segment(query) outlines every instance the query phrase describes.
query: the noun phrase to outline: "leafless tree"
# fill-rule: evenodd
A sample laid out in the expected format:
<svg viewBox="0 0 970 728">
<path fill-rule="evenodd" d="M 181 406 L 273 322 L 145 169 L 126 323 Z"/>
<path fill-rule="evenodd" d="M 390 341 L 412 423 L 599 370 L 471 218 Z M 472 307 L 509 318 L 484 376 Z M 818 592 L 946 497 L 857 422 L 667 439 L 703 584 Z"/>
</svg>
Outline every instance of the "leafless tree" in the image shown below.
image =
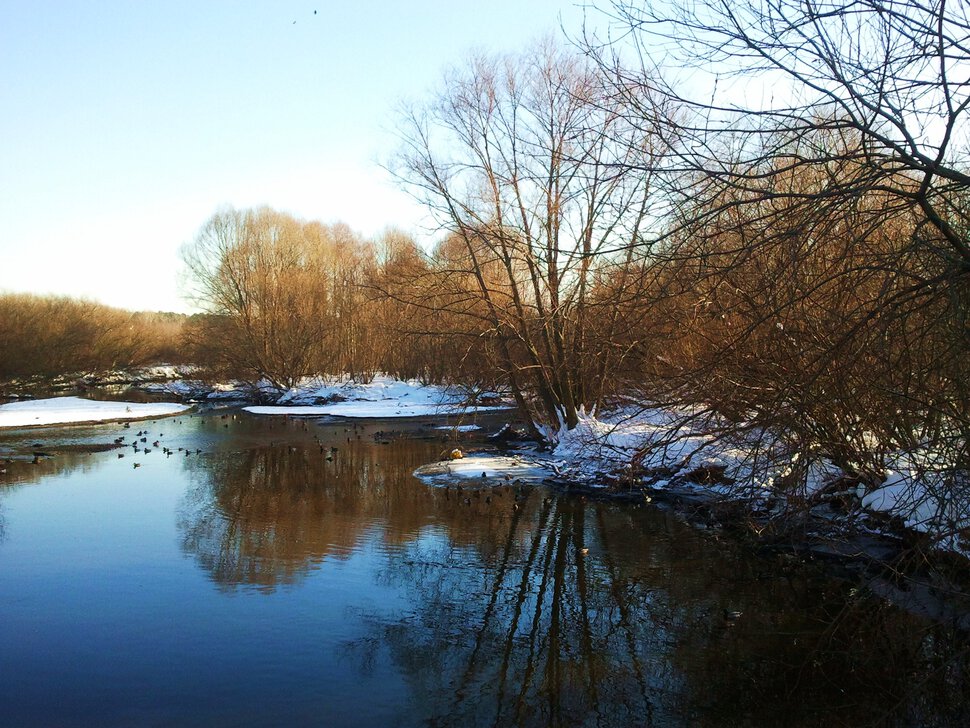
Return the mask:
<svg viewBox="0 0 970 728">
<path fill-rule="evenodd" d="M 967 370 L 970 275 L 967 106 L 970 102 L 970 30 L 966 3 L 786 0 L 706 1 L 681 5 L 614 2 L 606 12 L 619 32 L 607 44 L 588 38 L 588 48 L 625 103 L 630 120 L 655 118 L 643 98 L 665 98 L 680 110 L 666 127 L 669 146 L 662 193 L 669 202 L 666 241 L 653 249 L 653 312 L 670 369 L 652 380 L 657 389 L 708 405 L 728 421 L 788 435 L 797 451 L 817 450 L 847 468 L 879 475 L 884 450 L 931 443 L 944 447 L 952 474 L 967 467 Z M 644 352 L 643 370 L 658 374 L 650 361 L 657 347 Z"/>
<path fill-rule="evenodd" d="M 624 259 L 604 255 L 605 250 L 643 251 L 633 243 L 642 235 L 652 210 L 650 159 L 659 153 L 658 140 L 625 122 L 594 68 L 581 56 L 547 40 L 525 54 L 505 57 L 477 56 L 447 76 L 443 89 L 429 104 L 405 110 L 402 121 L 403 148 L 394 169 L 407 188 L 430 209 L 450 236 L 439 251 L 433 273 L 439 288 L 452 291 L 448 309 L 465 317 L 467 331 L 487 340 L 486 350 L 530 420 L 573 428 L 581 407 L 592 405 L 602 393 L 604 358 L 590 335 L 597 312 L 591 301 L 593 277 Z"/>
<path fill-rule="evenodd" d="M 195 286 L 195 297 L 209 315 L 194 329 L 196 347 L 226 371 L 254 381 L 264 377 L 280 389 L 291 387 L 303 376 L 356 370 L 362 354 L 357 349 L 364 338 L 359 330 L 359 297 L 353 275 L 361 275 L 367 252 L 362 243 L 344 226 L 327 227 L 317 223 L 306 223 L 279 212 L 264 208 L 249 211 L 225 210 L 216 213 L 202 229 L 194 242 L 184 248 L 183 255 Z"/>
<path fill-rule="evenodd" d="M 184 317 L 176 314 L 137 313 L 109 307 L 95 302 L 70 298 L 27 294 L 0 294 L 0 380 L 15 377 L 50 377 L 67 374 L 98 372 L 115 368 L 161 362 L 175 363 L 183 361 L 178 351 L 178 343 Z"/>
</svg>

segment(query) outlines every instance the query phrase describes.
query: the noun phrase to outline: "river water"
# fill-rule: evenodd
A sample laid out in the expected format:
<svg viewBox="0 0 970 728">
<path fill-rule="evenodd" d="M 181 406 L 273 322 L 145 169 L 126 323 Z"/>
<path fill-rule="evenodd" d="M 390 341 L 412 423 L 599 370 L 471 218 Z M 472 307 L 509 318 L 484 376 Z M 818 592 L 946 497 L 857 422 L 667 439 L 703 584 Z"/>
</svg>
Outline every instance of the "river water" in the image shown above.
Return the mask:
<svg viewBox="0 0 970 728">
<path fill-rule="evenodd" d="M 486 726 L 965 725 L 969 703 L 966 635 L 893 606 L 867 587 L 867 577 L 834 576 L 830 566 L 802 561 L 788 553 L 762 554 L 714 532 L 698 530 L 658 507 L 595 501 L 536 488 L 445 489 L 420 482 L 411 472 L 453 446 L 428 423 L 371 423 L 359 428 L 340 421 L 261 418 L 229 412 L 146 422 L 0 433 L 0 457 L 13 458 L 0 476 L 0 724 L 17 726 L 258 725 Z M 37 446 L 53 455 L 34 464 L 22 456 Z M 126 447 L 98 452 L 94 446 L 125 436 Z"/>
</svg>

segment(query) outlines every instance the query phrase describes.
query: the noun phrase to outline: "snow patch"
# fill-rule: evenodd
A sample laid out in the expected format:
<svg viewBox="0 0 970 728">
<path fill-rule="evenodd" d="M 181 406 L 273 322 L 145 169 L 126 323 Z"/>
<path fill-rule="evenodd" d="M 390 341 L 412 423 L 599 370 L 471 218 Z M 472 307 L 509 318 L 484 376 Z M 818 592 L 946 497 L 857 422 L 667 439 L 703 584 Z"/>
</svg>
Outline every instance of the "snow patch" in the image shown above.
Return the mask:
<svg viewBox="0 0 970 728">
<path fill-rule="evenodd" d="M 329 382 L 317 379 L 305 382 L 283 394 L 274 406 L 245 406 L 245 411 L 258 415 L 329 416 L 368 418 L 388 418 L 459 414 L 465 412 L 508 409 L 504 406 L 468 406 L 466 394 L 460 390 L 436 385 L 423 385 L 415 380 L 403 381 L 380 375 L 366 384 L 344 378 Z"/>
<path fill-rule="evenodd" d="M 713 494 L 747 501 L 752 508 L 765 506 L 771 499 L 783 500 L 792 494 L 809 500 L 844 477 L 851 484 L 853 478 L 824 457 L 810 457 L 786 451 L 781 442 L 772 442 L 770 437 L 740 434 L 725 435 L 732 430 L 705 412 L 671 408 L 648 408 L 618 412 L 602 420 L 582 412 L 574 430 L 559 429 L 554 455 L 562 475 L 593 486 L 619 474 L 635 478 L 644 485 L 659 489 L 676 482 L 678 486 L 700 489 Z M 942 457 L 928 451 L 891 454 L 885 458 L 885 481 L 868 490 L 860 484 L 853 493 L 862 512 L 884 514 L 901 520 L 908 528 L 928 535 L 937 548 L 970 555 L 970 494 L 966 473 L 954 473 Z"/>
<path fill-rule="evenodd" d="M 54 398 L 21 401 L 0 405 L 0 428 L 122 420 L 169 416 L 188 410 L 190 406 L 174 403 L 143 403 L 87 400 L 79 397 L 58 397 Z"/>
<path fill-rule="evenodd" d="M 413 472 L 415 476 L 436 485 L 446 485 L 458 482 L 465 485 L 478 483 L 488 485 L 502 485 L 510 483 L 536 483 L 555 475 L 554 464 L 540 460 L 511 456 L 474 455 L 457 459 L 438 462 L 422 466 Z"/>
<path fill-rule="evenodd" d="M 383 402 L 372 402 L 364 401 L 312 406 L 248 406 L 243 409 L 250 413 L 260 415 L 315 416 L 326 415 L 353 418 L 390 418 L 450 415 L 491 410 L 500 410 L 504 407 L 483 407 L 469 408 L 458 405 L 436 405 L 416 403 L 404 403 L 394 400 Z"/>
</svg>

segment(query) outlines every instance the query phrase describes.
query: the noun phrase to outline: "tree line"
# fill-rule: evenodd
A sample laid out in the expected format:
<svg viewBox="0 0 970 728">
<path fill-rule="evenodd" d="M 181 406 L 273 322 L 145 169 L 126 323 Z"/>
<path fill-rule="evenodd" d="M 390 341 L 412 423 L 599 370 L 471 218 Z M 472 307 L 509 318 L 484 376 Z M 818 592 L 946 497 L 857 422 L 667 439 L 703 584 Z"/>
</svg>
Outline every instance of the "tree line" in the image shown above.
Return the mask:
<svg viewBox="0 0 970 728">
<path fill-rule="evenodd" d="M 0 381 L 28 377 L 53 377 L 64 374 L 96 372 L 160 362 L 185 363 L 181 347 L 181 333 L 185 315 L 156 312 L 132 312 L 89 301 L 60 296 L 41 296 L 29 294 L 0 294 Z"/>
<path fill-rule="evenodd" d="M 242 280 L 229 256 L 201 266 L 202 236 L 188 254 L 199 281 L 225 286 L 232 296 L 209 295 L 213 312 L 251 327 L 244 350 L 249 357 L 275 339 L 295 342 L 280 385 L 307 371 L 393 371 L 430 380 L 455 380 L 507 387 L 538 437 L 577 424 L 580 415 L 626 394 L 707 417 L 711 428 L 763 439 L 766 453 L 805 454 L 795 485 L 814 459 L 826 457 L 868 485 L 879 481 L 887 453 L 933 447 L 935 467 L 956 475 L 967 467 L 970 257 L 966 120 L 970 83 L 961 72 L 970 52 L 966 3 L 770 1 L 671 6 L 616 2 L 602 10 L 616 32 L 607 43 L 587 34 L 576 44 L 544 39 L 519 54 L 473 56 L 447 73 L 435 94 L 399 112 L 400 151 L 388 168 L 433 215 L 442 233 L 437 244 L 427 251 L 401 232 L 353 243 L 340 230 L 310 226 L 267 234 L 267 250 L 298 238 L 317 253 L 284 267 L 293 275 L 317 277 L 318 295 L 281 300 L 274 285 L 292 291 L 281 272 L 259 281 L 266 302 L 257 306 L 236 288 Z M 276 212 L 219 213 L 263 226 Z M 240 232 L 240 252 L 253 243 Z"/>
</svg>

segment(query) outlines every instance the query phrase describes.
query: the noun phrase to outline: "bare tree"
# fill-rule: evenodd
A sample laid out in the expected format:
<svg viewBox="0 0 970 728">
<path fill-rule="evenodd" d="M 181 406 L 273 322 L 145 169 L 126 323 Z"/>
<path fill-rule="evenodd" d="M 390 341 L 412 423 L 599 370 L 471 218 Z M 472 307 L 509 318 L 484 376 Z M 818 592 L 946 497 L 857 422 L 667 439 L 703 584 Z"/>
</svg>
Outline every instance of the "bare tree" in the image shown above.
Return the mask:
<svg viewBox="0 0 970 728">
<path fill-rule="evenodd" d="M 183 249 L 183 256 L 195 283 L 195 295 L 209 315 L 196 330 L 197 341 L 225 370 L 255 381 L 263 377 L 279 388 L 292 387 L 301 377 L 343 369 L 353 360 L 355 304 L 346 300 L 344 269 L 348 256 L 356 253 L 357 241 L 345 228 L 329 229 L 317 223 L 304 223 L 284 214 L 264 208 L 250 211 L 224 210 L 216 213 L 202 229 L 194 242 Z"/>
<path fill-rule="evenodd" d="M 587 44 L 618 95 L 624 97 L 631 124 L 654 115 L 641 99 L 662 97 L 677 105 L 680 114 L 666 128 L 669 151 L 662 192 L 670 204 L 665 242 L 653 248 L 651 309 L 669 367 L 665 373 L 650 365 L 657 346 L 644 350 L 643 367 L 658 390 L 710 407 L 729 422 L 787 438 L 797 452 L 821 454 L 877 483 L 886 449 L 940 445 L 952 475 L 966 468 L 970 402 L 965 385 L 970 341 L 967 332 L 970 275 L 967 106 L 970 102 L 970 29 L 966 2 L 750 0 L 736 3 L 708 0 L 679 6 L 616 2 L 606 11 L 623 32 L 612 44 Z"/>
<path fill-rule="evenodd" d="M 647 86 L 655 93 L 676 99 L 683 112 L 678 127 L 684 169 L 701 170 L 712 181 L 761 194 L 766 178 L 801 168 L 835 164 L 841 166 L 823 195 L 811 194 L 812 204 L 884 190 L 897 198 L 896 204 L 916 207 L 947 249 L 940 251 L 962 270 L 970 266 L 965 198 L 970 176 L 967 166 L 967 106 L 970 101 L 970 82 L 964 69 L 970 60 L 970 27 L 966 3 L 864 0 L 856 2 L 806 0 L 752 0 L 734 3 L 711 1 L 675 6 L 614 2 L 612 14 L 633 32 L 627 36 L 640 57 L 643 71 L 633 76 L 611 65 L 618 90 Z M 711 95 L 685 96 L 681 82 L 676 87 L 661 76 L 661 53 L 668 68 L 673 62 L 706 73 Z M 832 146 L 832 136 L 855 139 L 852 145 Z M 635 109 L 640 103 L 638 96 L 625 94 Z M 705 88 L 695 76 L 693 88 Z M 669 15 L 661 14 L 660 8 L 672 8 Z M 766 159 L 777 163 L 766 170 Z"/>
<path fill-rule="evenodd" d="M 651 176 L 643 173 L 659 150 L 654 138 L 626 124 L 592 66 L 582 57 L 547 40 L 525 55 L 498 58 L 478 56 L 447 76 L 443 90 L 429 104 L 405 111 L 402 127 L 403 148 L 395 170 L 407 188 L 428 206 L 451 237 L 437 255 L 437 267 L 431 271 L 440 285 L 452 286 L 450 310 L 464 315 L 469 331 L 488 340 L 486 349 L 530 420 L 573 428 L 583 405 L 593 405 L 602 392 L 597 343 L 591 340 L 591 285 L 598 271 L 621 262 L 603 255 L 603 250 L 627 248 L 642 235 L 650 214 Z"/>
</svg>

